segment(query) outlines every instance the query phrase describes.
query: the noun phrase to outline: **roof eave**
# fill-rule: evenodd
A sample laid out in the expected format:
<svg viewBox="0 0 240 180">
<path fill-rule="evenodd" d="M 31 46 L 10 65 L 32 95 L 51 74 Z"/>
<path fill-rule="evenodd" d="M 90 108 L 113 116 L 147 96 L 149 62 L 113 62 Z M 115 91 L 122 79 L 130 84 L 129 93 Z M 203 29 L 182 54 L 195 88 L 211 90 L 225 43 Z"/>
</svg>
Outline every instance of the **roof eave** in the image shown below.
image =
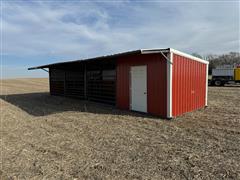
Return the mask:
<svg viewBox="0 0 240 180">
<path fill-rule="evenodd" d="M 54 66 L 62 65 L 65 64 L 74 63 L 85 62 L 104 59 L 113 58 L 114 58 L 127 55 L 140 54 L 141 54 L 141 50 L 133 50 L 135 51 L 130 51 L 122 53 L 112 54 L 113 55 L 100 56 L 92 58 L 83 59 L 79 60 L 68 61 L 64 62 L 55 63 L 39 66 L 37 66 L 33 67 L 27 69 L 29 70 L 33 70 L 37 69 L 48 68 Z"/>
<path fill-rule="evenodd" d="M 96 57 L 92 58 L 84 59 L 80 60 L 68 61 L 63 62 L 55 63 L 39 66 L 28 68 L 28 70 L 33 70 L 47 68 L 54 66 L 55 66 L 72 63 L 85 62 L 104 59 L 110 58 L 114 58 L 127 55 L 140 54 L 145 54 L 162 53 L 167 53 L 169 52 L 195 60 L 205 64 L 209 64 L 209 62 L 203 59 L 199 58 L 196 57 L 180 51 L 176 50 L 172 48 L 167 48 L 163 49 L 157 48 L 155 49 L 143 49 L 131 51 L 109 55 Z"/>
</svg>

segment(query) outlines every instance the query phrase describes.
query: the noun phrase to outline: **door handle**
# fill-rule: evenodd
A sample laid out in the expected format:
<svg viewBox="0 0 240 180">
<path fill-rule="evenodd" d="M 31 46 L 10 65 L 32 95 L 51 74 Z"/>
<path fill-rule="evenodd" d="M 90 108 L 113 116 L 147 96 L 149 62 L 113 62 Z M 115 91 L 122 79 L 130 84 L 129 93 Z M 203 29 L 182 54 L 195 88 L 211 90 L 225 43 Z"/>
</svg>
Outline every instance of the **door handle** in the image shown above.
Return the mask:
<svg viewBox="0 0 240 180">
<path fill-rule="evenodd" d="M 144 94 L 147 94 L 145 91 Z"/>
</svg>

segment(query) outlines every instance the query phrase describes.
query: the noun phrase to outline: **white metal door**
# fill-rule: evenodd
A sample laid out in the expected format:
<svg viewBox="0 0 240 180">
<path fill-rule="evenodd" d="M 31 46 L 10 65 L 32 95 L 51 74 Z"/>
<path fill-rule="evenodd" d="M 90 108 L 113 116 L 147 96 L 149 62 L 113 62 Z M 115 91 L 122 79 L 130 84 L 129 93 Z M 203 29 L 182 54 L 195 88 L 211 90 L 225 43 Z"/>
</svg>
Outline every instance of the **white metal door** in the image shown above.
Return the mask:
<svg viewBox="0 0 240 180">
<path fill-rule="evenodd" d="M 147 112 L 147 66 L 132 66 L 131 69 L 131 80 L 130 85 L 131 89 L 130 90 L 131 100 L 130 104 L 131 110 L 143 112 Z"/>
</svg>

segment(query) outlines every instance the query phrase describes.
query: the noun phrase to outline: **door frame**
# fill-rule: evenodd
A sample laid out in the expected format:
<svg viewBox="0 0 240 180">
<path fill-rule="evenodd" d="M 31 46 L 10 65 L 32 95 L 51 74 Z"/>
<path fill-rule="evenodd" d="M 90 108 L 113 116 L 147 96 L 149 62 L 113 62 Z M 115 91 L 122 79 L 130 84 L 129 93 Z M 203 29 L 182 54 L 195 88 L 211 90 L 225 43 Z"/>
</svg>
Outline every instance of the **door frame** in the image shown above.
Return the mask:
<svg viewBox="0 0 240 180">
<path fill-rule="evenodd" d="M 137 65 L 130 65 L 129 72 L 129 109 L 132 111 L 134 111 L 142 113 L 148 113 L 148 68 L 147 64 L 141 64 Z M 132 109 L 132 85 L 131 80 L 132 82 L 132 72 L 131 74 L 132 67 L 137 67 L 140 66 L 145 66 L 146 68 L 146 112 L 138 111 Z"/>
</svg>

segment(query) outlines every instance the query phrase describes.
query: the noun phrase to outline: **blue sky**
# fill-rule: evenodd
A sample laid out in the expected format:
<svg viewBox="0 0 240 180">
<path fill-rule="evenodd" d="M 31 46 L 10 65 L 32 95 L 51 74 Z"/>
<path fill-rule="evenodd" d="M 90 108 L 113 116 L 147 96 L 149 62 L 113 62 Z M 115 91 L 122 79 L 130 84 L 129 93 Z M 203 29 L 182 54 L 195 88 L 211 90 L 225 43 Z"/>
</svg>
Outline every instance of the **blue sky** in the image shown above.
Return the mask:
<svg viewBox="0 0 240 180">
<path fill-rule="evenodd" d="M 3 78 L 29 77 L 47 77 L 47 73 L 41 70 L 35 71 L 27 71 L 28 67 L 61 61 L 79 59 L 143 48 L 164 48 L 171 47 L 189 53 L 197 52 L 203 55 L 227 53 L 231 51 L 240 51 L 239 42 L 239 30 L 240 22 L 239 1 L 153 1 L 149 2 L 133 1 L 94 1 L 18 1 L 10 1 L 2 1 L 2 9 L 1 16 L 2 24 L 1 28 L 2 36 L 2 70 Z"/>
</svg>

